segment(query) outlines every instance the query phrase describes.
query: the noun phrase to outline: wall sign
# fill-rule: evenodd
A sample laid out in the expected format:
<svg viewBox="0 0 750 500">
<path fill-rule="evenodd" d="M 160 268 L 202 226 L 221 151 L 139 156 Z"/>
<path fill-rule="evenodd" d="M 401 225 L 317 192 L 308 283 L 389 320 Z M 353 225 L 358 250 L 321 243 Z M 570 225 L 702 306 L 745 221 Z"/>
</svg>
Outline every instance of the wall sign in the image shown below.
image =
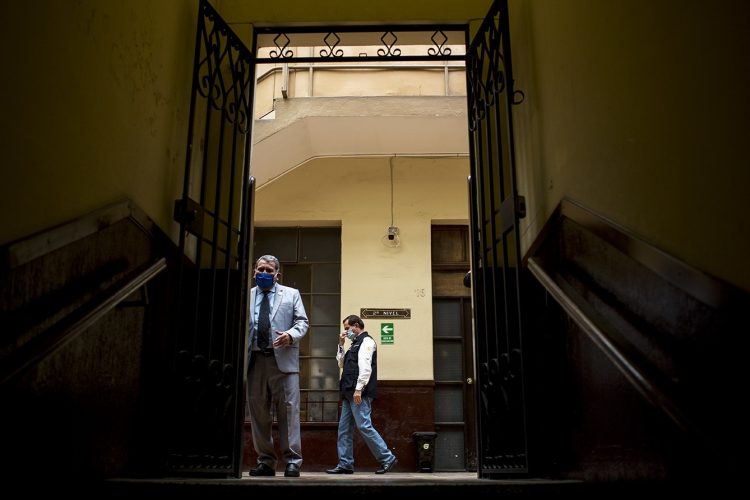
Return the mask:
<svg viewBox="0 0 750 500">
<path fill-rule="evenodd" d="M 380 330 L 381 340 L 381 344 L 394 344 L 394 335 L 395 331 L 393 323 L 381 323 Z"/>
<path fill-rule="evenodd" d="M 360 317 L 364 319 L 382 318 L 397 319 L 411 319 L 411 313 L 409 308 L 398 308 L 394 309 L 388 308 L 361 308 L 360 313 Z"/>
</svg>

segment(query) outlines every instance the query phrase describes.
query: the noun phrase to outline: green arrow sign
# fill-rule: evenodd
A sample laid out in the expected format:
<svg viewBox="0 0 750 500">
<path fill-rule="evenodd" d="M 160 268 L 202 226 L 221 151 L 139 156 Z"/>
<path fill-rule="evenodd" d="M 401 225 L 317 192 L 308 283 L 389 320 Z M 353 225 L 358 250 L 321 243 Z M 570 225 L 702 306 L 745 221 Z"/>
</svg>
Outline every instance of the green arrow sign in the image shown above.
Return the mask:
<svg viewBox="0 0 750 500">
<path fill-rule="evenodd" d="M 381 323 L 380 331 L 381 335 L 381 344 L 393 344 L 394 340 L 394 323 Z"/>
</svg>

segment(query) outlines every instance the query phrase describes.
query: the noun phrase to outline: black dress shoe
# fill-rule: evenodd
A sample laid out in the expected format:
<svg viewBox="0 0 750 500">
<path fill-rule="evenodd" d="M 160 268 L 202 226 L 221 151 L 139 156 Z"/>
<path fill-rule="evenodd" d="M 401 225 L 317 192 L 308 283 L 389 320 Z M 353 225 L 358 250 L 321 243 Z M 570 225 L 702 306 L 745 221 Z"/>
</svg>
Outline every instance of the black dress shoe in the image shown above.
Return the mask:
<svg viewBox="0 0 750 500">
<path fill-rule="evenodd" d="M 384 474 L 389 471 L 394 467 L 397 462 L 397 458 L 395 456 L 392 461 L 388 464 L 384 464 L 380 469 L 376 470 L 375 474 Z"/>
<path fill-rule="evenodd" d="M 257 466 L 249 471 L 249 475 L 257 477 L 258 476 L 275 476 L 275 470 L 266 464 L 261 462 L 257 464 Z"/>
<path fill-rule="evenodd" d="M 292 463 L 288 463 L 286 467 L 284 476 L 287 477 L 299 477 L 300 475 L 300 467 L 296 464 Z"/>
<path fill-rule="evenodd" d="M 326 470 L 327 475 L 328 474 L 353 474 L 354 470 L 350 469 L 343 468 L 338 465 L 337 466 L 331 469 Z"/>
</svg>

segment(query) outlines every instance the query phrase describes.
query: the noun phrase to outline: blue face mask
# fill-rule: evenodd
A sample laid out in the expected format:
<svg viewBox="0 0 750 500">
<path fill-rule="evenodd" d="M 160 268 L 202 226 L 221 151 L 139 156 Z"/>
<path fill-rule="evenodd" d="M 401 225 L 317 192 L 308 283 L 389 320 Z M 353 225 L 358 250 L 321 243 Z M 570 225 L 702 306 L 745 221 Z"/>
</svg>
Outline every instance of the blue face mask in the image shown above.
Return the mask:
<svg viewBox="0 0 750 500">
<path fill-rule="evenodd" d="M 347 332 L 346 336 L 347 338 L 348 339 L 352 341 L 357 337 L 357 334 L 350 328 Z"/>
<path fill-rule="evenodd" d="M 273 286 L 274 282 L 274 274 L 268 273 L 257 273 L 255 276 L 255 281 L 258 286 L 262 289 L 267 289 Z"/>
</svg>

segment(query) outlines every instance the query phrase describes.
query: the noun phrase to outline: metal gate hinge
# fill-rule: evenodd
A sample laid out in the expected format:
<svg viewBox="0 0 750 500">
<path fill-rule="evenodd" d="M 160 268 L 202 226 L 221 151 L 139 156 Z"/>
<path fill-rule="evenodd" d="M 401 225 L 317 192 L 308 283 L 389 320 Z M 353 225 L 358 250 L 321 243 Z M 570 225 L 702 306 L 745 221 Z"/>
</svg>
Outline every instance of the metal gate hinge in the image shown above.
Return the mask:
<svg viewBox="0 0 750 500">
<path fill-rule="evenodd" d="M 202 236 L 204 211 L 202 206 L 197 202 L 189 198 L 175 200 L 173 218 L 187 231 L 198 236 Z"/>
<path fill-rule="evenodd" d="M 526 218 L 526 201 L 524 196 L 517 195 L 516 198 L 516 214 L 518 219 Z"/>
</svg>

